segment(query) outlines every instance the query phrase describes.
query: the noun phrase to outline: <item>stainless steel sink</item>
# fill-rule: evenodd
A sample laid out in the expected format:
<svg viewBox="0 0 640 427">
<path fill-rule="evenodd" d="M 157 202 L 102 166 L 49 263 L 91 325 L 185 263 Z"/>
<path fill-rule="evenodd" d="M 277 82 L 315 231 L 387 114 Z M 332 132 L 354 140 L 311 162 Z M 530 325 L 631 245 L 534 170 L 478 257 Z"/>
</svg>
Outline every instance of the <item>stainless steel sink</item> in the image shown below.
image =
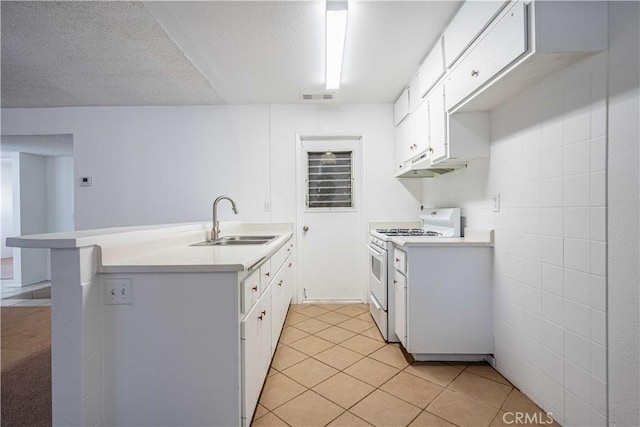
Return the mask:
<svg viewBox="0 0 640 427">
<path fill-rule="evenodd" d="M 279 236 L 268 235 L 266 236 L 256 236 L 241 235 L 237 236 L 225 236 L 215 240 L 211 241 L 205 241 L 190 245 L 191 246 L 224 246 L 247 245 L 259 245 L 268 243 L 274 239 Z"/>
</svg>

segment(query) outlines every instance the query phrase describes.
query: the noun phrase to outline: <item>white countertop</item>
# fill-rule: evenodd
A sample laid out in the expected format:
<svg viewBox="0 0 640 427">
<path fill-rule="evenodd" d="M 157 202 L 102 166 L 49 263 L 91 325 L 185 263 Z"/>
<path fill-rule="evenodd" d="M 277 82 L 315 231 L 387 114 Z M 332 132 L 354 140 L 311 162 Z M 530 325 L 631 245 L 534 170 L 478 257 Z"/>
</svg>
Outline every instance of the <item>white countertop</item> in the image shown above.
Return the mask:
<svg viewBox="0 0 640 427">
<path fill-rule="evenodd" d="M 465 228 L 465 237 L 437 237 L 415 236 L 387 236 L 371 230 L 371 234 L 386 241 L 389 241 L 399 246 L 423 247 L 436 246 L 469 246 L 492 247 L 494 242 L 493 235 L 493 230 L 473 229 Z"/>
<path fill-rule="evenodd" d="M 98 272 L 105 273 L 192 272 L 234 272 L 248 270 L 263 259 L 271 256 L 292 237 L 292 224 L 260 224 L 220 223 L 221 235 L 274 235 L 278 237 L 267 244 L 257 245 L 222 246 L 189 246 L 192 244 L 205 241 L 212 224 L 198 223 L 114 228 L 15 237 L 7 239 L 9 246 L 33 248 L 77 248 L 91 246 L 99 246 Z"/>
</svg>

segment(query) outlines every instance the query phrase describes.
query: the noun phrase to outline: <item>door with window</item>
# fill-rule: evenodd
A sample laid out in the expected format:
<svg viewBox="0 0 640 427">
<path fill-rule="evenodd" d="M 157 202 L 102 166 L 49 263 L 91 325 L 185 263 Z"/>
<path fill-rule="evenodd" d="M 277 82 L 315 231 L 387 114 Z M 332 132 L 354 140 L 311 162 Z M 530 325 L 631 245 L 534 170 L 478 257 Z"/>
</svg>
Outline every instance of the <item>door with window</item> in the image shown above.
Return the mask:
<svg viewBox="0 0 640 427">
<path fill-rule="evenodd" d="M 364 224 L 361 175 L 361 138 L 298 138 L 298 230 L 300 253 L 300 277 L 298 293 L 298 301 L 362 301 L 366 292 L 366 257 L 365 246 L 366 228 Z"/>
</svg>

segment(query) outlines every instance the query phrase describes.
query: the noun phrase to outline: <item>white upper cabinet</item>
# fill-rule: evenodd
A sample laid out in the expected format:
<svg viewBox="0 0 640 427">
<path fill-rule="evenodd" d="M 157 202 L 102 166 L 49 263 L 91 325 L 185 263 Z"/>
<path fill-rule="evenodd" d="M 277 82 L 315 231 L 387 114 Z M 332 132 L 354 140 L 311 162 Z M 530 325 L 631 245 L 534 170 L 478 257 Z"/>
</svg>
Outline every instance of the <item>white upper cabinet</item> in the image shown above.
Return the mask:
<svg viewBox="0 0 640 427">
<path fill-rule="evenodd" d="M 607 48 L 607 3 L 600 1 L 528 1 L 518 0 L 509 3 L 453 65 L 445 79 L 447 83 L 447 112 L 476 111 L 490 111 L 502 104 L 516 94 L 553 72 L 593 53 Z M 445 49 L 449 58 L 449 40 L 446 35 L 453 31 L 450 26 L 445 35 Z"/>
<path fill-rule="evenodd" d="M 410 113 L 413 113 L 418 106 L 422 100 L 422 96 L 419 92 L 420 77 L 420 72 L 419 72 L 410 83 L 408 90 L 409 94 Z"/>
<path fill-rule="evenodd" d="M 503 0 L 495 1 L 466 1 L 461 7 L 458 12 L 444 32 L 445 50 L 446 66 L 449 67 L 454 63 L 500 11 L 507 2 Z"/>
<path fill-rule="evenodd" d="M 445 73 L 443 43 L 443 36 L 437 42 L 419 69 L 416 93 L 422 99 L 427 93 Z"/>
<path fill-rule="evenodd" d="M 428 103 L 424 100 L 412 114 L 412 123 L 413 133 L 412 131 L 413 148 L 410 154 L 413 157 L 423 152 L 429 148 L 429 118 Z"/>
<path fill-rule="evenodd" d="M 524 3 L 517 2 L 506 15 L 501 16 L 495 25 L 487 31 L 469 53 L 460 60 L 452 70 L 446 79 L 447 91 L 447 110 L 449 110 L 469 94 L 485 83 L 527 51 L 526 22 L 526 9 Z"/>
<path fill-rule="evenodd" d="M 405 89 L 399 97 L 394 104 L 394 125 L 398 125 L 410 112 L 409 97 L 409 90 Z"/>
</svg>

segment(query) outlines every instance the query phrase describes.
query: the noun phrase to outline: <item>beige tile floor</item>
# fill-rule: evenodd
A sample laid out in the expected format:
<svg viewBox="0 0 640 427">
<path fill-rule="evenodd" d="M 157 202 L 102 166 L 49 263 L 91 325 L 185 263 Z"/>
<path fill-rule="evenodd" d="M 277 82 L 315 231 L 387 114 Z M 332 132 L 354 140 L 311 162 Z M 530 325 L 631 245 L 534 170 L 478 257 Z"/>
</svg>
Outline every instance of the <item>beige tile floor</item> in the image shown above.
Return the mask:
<svg viewBox="0 0 640 427">
<path fill-rule="evenodd" d="M 367 305 L 318 304 L 291 306 L 252 424 L 254 426 L 326 426 L 495 426 L 512 425 L 515 413 L 538 414 L 538 420 L 547 421 L 544 412 L 491 367 L 483 363 L 409 363 L 397 344 L 385 344 L 369 314 Z"/>
</svg>

